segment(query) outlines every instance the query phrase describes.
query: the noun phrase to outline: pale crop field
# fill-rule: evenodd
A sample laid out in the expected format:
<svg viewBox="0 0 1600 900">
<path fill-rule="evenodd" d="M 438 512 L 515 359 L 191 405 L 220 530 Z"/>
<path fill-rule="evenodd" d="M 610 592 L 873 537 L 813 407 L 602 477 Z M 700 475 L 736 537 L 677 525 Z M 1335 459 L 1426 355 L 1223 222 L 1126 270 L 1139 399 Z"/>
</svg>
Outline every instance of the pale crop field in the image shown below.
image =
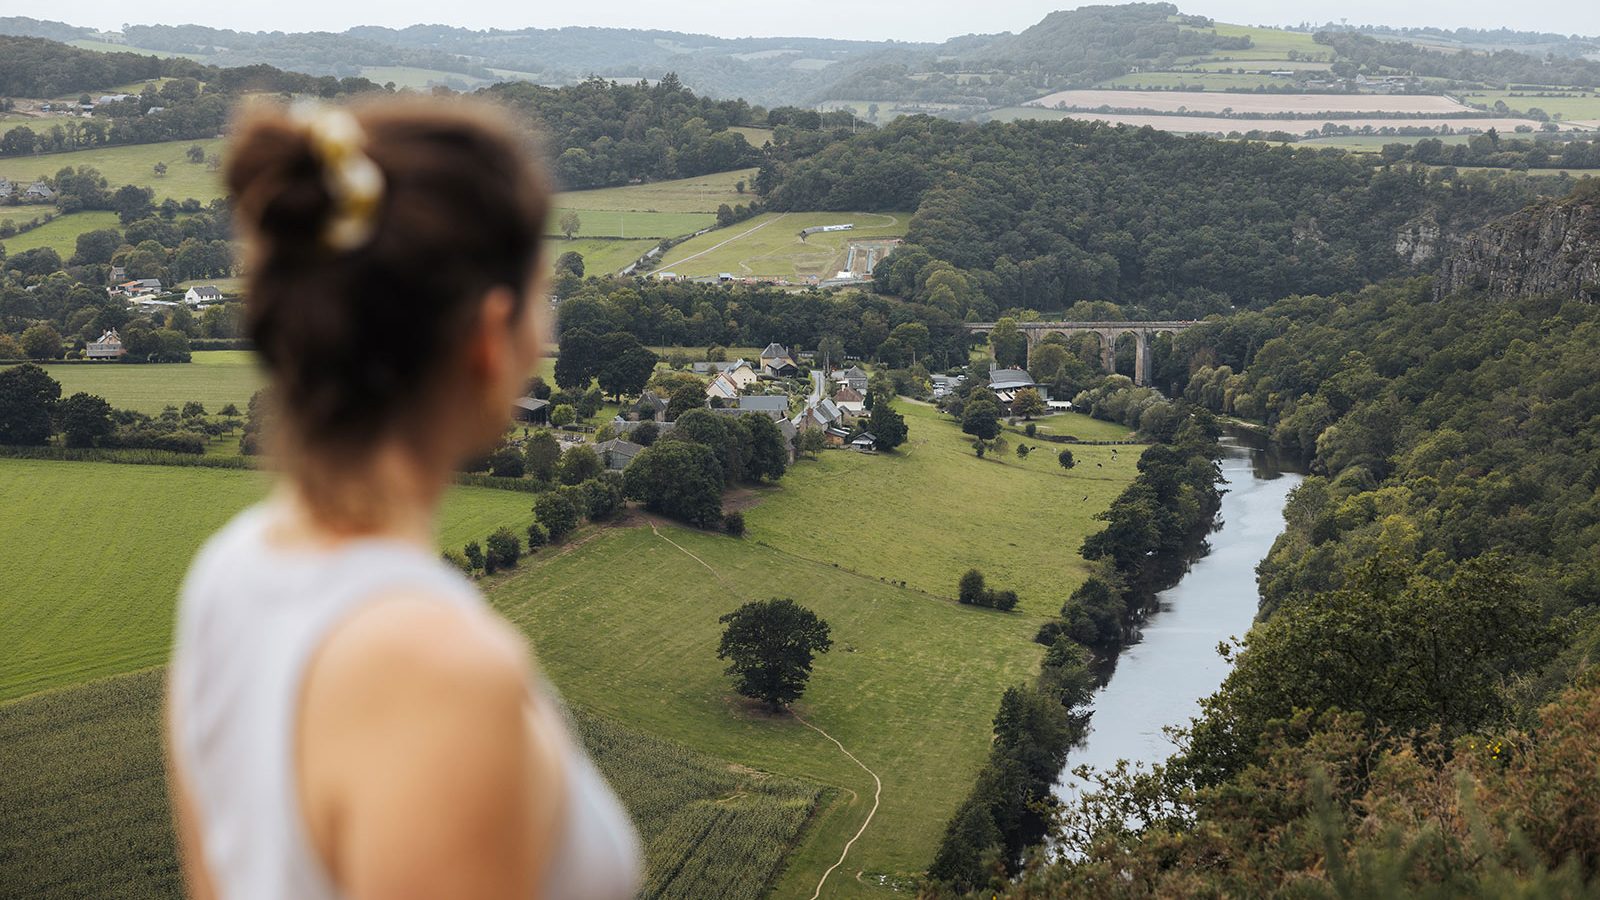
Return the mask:
<svg viewBox="0 0 1600 900">
<path fill-rule="evenodd" d="M 1030 103 L 1052 109 L 1063 104 L 1070 108 L 1095 109 L 1103 106 L 1164 112 L 1216 113 L 1230 108 L 1236 113 L 1278 114 L 1282 113 L 1303 114 L 1381 112 L 1451 115 L 1471 111 L 1469 107 L 1443 95 L 1249 94 L 1185 91 L 1145 91 L 1080 89 L 1053 92 Z"/>
<path fill-rule="evenodd" d="M 1057 110 L 1043 110 L 1048 114 L 1036 117 L 1056 119 L 1066 118 L 1152 128 L 1181 133 L 1224 134 L 1253 131 L 1281 131 L 1297 135 L 1319 129 L 1326 123 L 1353 128 L 1439 128 L 1445 126 L 1455 129 L 1471 128 L 1483 132 L 1491 128 L 1503 134 L 1512 134 L 1518 126 L 1538 127 L 1540 123 L 1531 120 L 1510 118 L 1339 118 L 1335 119 L 1241 118 L 1177 115 L 1068 112 Z"/>
</svg>

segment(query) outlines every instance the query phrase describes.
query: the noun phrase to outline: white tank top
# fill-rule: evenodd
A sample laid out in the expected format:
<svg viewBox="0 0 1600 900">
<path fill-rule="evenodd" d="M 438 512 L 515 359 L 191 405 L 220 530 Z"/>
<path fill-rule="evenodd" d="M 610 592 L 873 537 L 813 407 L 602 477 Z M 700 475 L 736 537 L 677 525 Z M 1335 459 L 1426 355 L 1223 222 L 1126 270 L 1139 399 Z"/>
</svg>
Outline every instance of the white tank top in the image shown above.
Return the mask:
<svg viewBox="0 0 1600 900">
<path fill-rule="evenodd" d="M 309 661 L 333 627 L 384 589 L 425 587 L 453 606 L 488 611 L 473 585 L 441 561 L 401 542 L 381 539 L 356 540 L 330 551 L 276 549 L 266 541 L 267 508 L 261 504 L 240 514 L 202 548 L 183 585 L 170 678 L 179 757 L 194 797 L 207 870 L 224 900 L 335 900 L 339 895 L 312 846 L 299 806 L 295 758 L 295 731 L 303 678 Z M 600 899 L 632 897 L 639 882 L 639 844 L 626 814 L 580 747 L 564 734 L 566 803 L 557 843 L 540 897 Z"/>
</svg>

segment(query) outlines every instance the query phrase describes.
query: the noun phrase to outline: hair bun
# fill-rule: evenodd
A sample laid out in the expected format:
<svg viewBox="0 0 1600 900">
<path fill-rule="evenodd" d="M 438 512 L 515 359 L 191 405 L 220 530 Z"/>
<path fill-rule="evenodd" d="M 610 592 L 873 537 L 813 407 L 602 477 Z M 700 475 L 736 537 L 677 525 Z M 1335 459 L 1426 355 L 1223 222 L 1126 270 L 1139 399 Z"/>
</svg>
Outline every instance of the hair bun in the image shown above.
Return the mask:
<svg viewBox="0 0 1600 900">
<path fill-rule="evenodd" d="M 277 111 L 257 110 L 246 115 L 238 125 L 226 169 L 226 180 L 240 225 L 262 243 L 261 250 L 275 255 L 290 256 L 311 255 L 318 251 L 336 203 L 326 185 L 324 168 L 308 131 Z"/>
</svg>

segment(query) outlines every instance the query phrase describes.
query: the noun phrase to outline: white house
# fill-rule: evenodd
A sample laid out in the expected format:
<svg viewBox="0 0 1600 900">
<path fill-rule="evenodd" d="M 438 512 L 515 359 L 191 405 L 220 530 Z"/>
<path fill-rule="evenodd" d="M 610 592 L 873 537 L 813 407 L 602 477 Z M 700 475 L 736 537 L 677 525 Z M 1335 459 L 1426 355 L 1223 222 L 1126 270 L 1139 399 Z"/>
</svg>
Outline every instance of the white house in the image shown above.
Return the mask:
<svg viewBox="0 0 1600 900">
<path fill-rule="evenodd" d="M 839 409 L 849 414 L 859 416 L 865 412 L 865 396 L 849 385 L 845 385 L 836 392 L 832 399 Z"/>
<path fill-rule="evenodd" d="M 729 378 L 739 390 L 743 390 L 758 382 L 758 375 L 754 367 L 747 361 L 741 358 L 737 360 L 728 368 L 723 370 L 723 374 Z"/>
<path fill-rule="evenodd" d="M 109 289 L 109 293 L 130 298 L 146 297 L 163 293 L 163 285 L 159 279 L 137 279 L 118 284 Z"/>
<path fill-rule="evenodd" d="M 220 302 L 223 298 L 222 292 L 213 285 L 202 285 L 189 288 L 185 294 L 184 301 L 189 304 Z"/>
<path fill-rule="evenodd" d="M 725 373 L 720 373 L 710 381 L 706 389 L 707 398 L 720 398 L 724 400 L 733 400 L 739 396 L 739 390 L 737 384 Z"/>
</svg>

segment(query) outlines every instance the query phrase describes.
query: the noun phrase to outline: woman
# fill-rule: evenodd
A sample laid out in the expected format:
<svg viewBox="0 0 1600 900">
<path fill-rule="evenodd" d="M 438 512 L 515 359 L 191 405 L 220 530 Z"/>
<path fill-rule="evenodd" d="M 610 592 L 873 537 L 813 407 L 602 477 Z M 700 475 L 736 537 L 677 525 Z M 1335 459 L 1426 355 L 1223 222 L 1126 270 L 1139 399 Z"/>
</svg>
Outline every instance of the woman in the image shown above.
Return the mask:
<svg viewBox="0 0 1600 900">
<path fill-rule="evenodd" d="M 459 463 L 495 445 L 507 426 L 511 405 L 540 356 L 540 239 L 550 194 L 517 135 L 488 110 L 458 102 L 388 100 L 347 111 L 324 106 L 257 110 L 239 123 L 226 176 L 248 251 L 248 328 L 271 379 L 274 450 L 284 472 L 272 497 L 234 519 L 199 554 L 183 587 L 169 697 L 169 760 L 184 873 L 192 895 L 233 898 L 631 897 L 639 874 L 636 839 L 623 811 L 565 728 L 555 701 L 539 686 L 523 638 L 490 611 L 470 583 L 439 561 L 434 529 L 439 501 Z"/>
</svg>

